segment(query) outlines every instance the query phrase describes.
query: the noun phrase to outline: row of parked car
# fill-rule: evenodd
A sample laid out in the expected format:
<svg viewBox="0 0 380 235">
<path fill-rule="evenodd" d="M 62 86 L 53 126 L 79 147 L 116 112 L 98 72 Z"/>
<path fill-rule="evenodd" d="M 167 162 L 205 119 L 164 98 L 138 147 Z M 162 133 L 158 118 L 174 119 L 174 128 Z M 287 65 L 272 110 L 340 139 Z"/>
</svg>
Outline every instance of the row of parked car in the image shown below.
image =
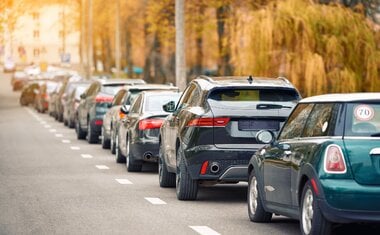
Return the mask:
<svg viewBox="0 0 380 235">
<path fill-rule="evenodd" d="M 145 161 L 158 163 L 158 180 L 160 187 L 175 187 L 178 200 L 195 200 L 201 185 L 248 181 L 248 215 L 252 222 L 269 222 L 274 214 L 279 214 L 300 220 L 301 234 L 329 234 L 335 224 L 358 222 L 380 222 L 380 112 L 380 93 L 332 94 L 302 99 L 296 88 L 286 78 L 230 77 L 214 77 L 200 76 L 190 82 L 182 94 L 176 86 L 148 84 L 138 79 L 109 79 L 77 80 L 70 78 L 58 81 L 53 92 L 49 93 L 49 102 L 41 112 L 47 111 L 58 120 L 75 129 L 78 139 L 86 139 L 90 144 L 99 143 L 114 154 L 116 163 L 125 163 L 128 172 L 140 172 Z M 31 89 L 37 98 L 43 91 L 30 88 L 32 84 L 24 89 L 23 93 Z M 21 104 L 34 104 L 20 99 Z M 44 85 L 54 81 L 43 81 Z"/>
</svg>

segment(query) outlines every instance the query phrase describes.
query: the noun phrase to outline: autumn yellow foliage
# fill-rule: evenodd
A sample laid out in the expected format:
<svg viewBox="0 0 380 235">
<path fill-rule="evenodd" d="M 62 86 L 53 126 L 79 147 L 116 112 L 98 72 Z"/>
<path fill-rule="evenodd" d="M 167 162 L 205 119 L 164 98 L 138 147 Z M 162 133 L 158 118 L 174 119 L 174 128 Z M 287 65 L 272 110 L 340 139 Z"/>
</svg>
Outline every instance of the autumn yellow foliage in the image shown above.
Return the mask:
<svg viewBox="0 0 380 235">
<path fill-rule="evenodd" d="M 310 1 L 302 0 L 282 0 L 273 2 L 258 10 L 246 10 L 240 9 L 237 22 L 233 31 L 233 62 L 236 74 L 251 74 L 257 76 L 285 76 L 294 83 L 304 96 L 308 96 L 322 93 L 364 91 L 379 91 L 379 69 L 380 55 L 374 31 L 363 16 L 339 5 L 329 5 L 315 4 Z"/>
</svg>

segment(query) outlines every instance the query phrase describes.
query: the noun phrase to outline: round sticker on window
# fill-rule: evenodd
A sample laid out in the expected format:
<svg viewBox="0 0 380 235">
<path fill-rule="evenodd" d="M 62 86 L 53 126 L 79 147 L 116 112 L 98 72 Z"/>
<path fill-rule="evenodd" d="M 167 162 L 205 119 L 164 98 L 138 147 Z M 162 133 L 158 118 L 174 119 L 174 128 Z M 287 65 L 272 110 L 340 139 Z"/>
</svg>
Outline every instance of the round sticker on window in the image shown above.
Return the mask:
<svg viewBox="0 0 380 235">
<path fill-rule="evenodd" d="M 365 105 L 359 105 L 355 108 L 354 112 L 355 118 L 360 121 L 369 121 L 373 119 L 374 115 L 374 110 L 371 106 Z"/>
</svg>

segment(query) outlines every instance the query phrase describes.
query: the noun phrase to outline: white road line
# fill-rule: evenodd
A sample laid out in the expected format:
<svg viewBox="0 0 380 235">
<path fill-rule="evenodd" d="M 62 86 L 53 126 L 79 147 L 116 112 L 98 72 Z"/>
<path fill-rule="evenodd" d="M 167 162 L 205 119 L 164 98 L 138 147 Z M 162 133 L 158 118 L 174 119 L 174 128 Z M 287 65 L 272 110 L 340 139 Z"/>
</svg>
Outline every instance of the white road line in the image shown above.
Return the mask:
<svg viewBox="0 0 380 235">
<path fill-rule="evenodd" d="M 46 128 L 52 128 L 50 127 L 52 126 L 48 125 L 43 126 Z"/>
<path fill-rule="evenodd" d="M 132 184 L 134 184 L 132 182 L 127 179 L 114 179 L 119 183 L 123 185 Z"/>
<path fill-rule="evenodd" d="M 202 235 L 219 235 L 221 234 L 212 229 L 207 226 L 188 226 L 192 229 L 198 233 Z"/>
<path fill-rule="evenodd" d="M 71 141 L 66 139 L 64 139 L 63 138 L 62 143 L 71 143 Z"/>
<path fill-rule="evenodd" d="M 89 154 L 81 154 L 81 157 L 87 159 L 93 158 L 93 156 Z"/>
<path fill-rule="evenodd" d="M 56 132 L 58 130 L 54 129 L 51 129 L 48 131 L 52 132 Z"/>
<path fill-rule="evenodd" d="M 159 198 L 156 198 L 146 197 L 144 198 L 152 204 L 157 205 L 161 205 L 168 204 Z"/>
<path fill-rule="evenodd" d="M 63 137 L 63 134 L 60 134 L 58 133 L 54 135 L 57 137 Z"/>
<path fill-rule="evenodd" d="M 96 165 L 96 168 L 103 170 L 109 169 L 110 168 L 104 165 Z"/>
<path fill-rule="evenodd" d="M 80 147 L 76 146 L 71 146 L 70 148 L 73 150 L 80 150 Z"/>
</svg>

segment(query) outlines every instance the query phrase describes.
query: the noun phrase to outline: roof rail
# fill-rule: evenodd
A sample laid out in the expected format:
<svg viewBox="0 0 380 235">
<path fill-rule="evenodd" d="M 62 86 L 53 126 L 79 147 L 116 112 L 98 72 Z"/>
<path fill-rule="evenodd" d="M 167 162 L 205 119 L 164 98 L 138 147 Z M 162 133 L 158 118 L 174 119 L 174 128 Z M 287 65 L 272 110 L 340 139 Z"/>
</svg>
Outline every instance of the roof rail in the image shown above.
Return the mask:
<svg viewBox="0 0 380 235">
<path fill-rule="evenodd" d="M 204 75 L 200 75 L 198 78 L 206 80 L 210 82 L 214 82 L 214 81 L 211 77 Z"/>
<path fill-rule="evenodd" d="M 283 81 L 288 84 L 291 84 L 289 80 L 285 77 L 281 76 L 280 76 L 276 79 L 279 79 Z"/>
</svg>

